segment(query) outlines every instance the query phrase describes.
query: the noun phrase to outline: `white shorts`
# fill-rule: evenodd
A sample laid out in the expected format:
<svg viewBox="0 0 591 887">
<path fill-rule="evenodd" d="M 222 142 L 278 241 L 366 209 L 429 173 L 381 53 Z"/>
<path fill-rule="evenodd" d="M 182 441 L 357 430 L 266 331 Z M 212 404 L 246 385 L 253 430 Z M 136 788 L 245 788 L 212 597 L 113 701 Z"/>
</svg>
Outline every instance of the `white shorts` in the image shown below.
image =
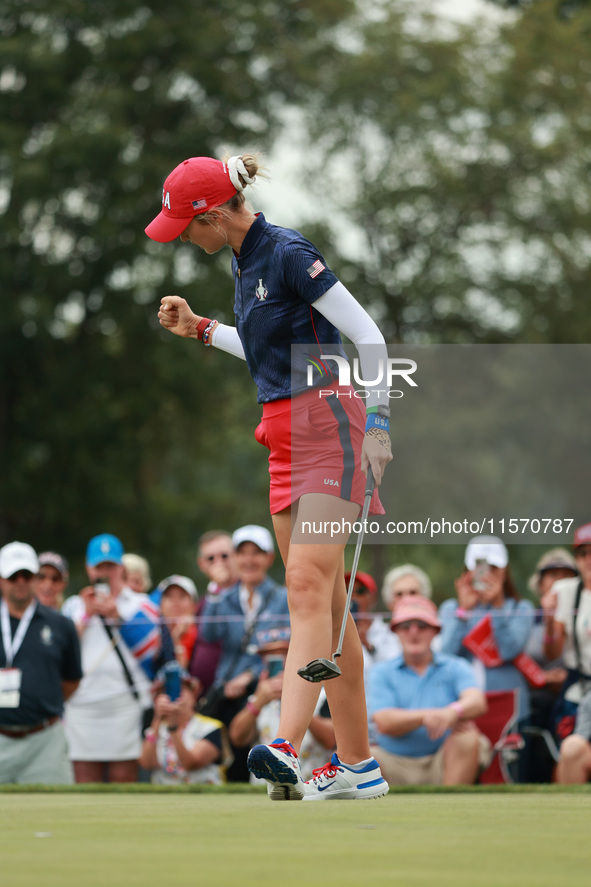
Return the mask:
<svg viewBox="0 0 591 887">
<path fill-rule="evenodd" d="M 70 760 L 75 761 L 98 761 L 105 762 L 135 760 L 139 759 L 142 744 L 141 731 L 142 709 L 128 690 L 125 694 L 109 699 L 82 705 L 66 704 L 65 729 L 69 747 Z"/>
</svg>

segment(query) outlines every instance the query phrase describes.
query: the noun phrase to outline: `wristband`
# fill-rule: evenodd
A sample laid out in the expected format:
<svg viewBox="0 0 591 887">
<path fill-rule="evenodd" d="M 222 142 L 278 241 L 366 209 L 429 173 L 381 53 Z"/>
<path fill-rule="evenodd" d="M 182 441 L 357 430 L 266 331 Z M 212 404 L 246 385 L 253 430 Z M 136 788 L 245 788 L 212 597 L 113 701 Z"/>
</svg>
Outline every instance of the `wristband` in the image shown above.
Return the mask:
<svg viewBox="0 0 591 887">
<path fill-rule="evenodd" d="M 376 428 L 384 430 L 389 434 L 390 428 L 389 423 L 389 419 L 375 412 L 372 412 L 367 414 L 365 430 L 366 434 L 371 428 Z"/>
<path fill-rule="evenodd" d="M 204 332 L 212 322 L 211 319 L 203 317 L 197 324 L 197 339 L 202 342 Z"/>
<path fill-rule="evenodd" d="M 144 737 L 145 739 L 146 740 L 151 743 L 155 743 L 156 741 L 156 731 L 151 727 L 145 731 Z"/>
<path fill-rule="evenodd" d="M 451 703 L 449 707 L 451 708 L 458 714 L 459 718 L 463 717 L 465 713 L 464 707 L 460 701 L 456 701 Z"/>
<path fill-rule="evenodd" d="M 252 714 L 256 717 L 260 714 L 261 710 L 256 704 L 254 695 L 248 698 L 245 708 Z"/>
<path fill-rule="evenodd" d="M 546 633 L 544 636 L 543 640 L 544 644 L 548 644 L 552 643 L 557 640 L 559 636 L 557 633 L 553 632 L 554 633 Z"/>
<path fill-rule="evenodd" d="M 218 321 L 214 319 L 210 321 L 208 326 L 204 330 L 202 336 L 202 341 L 205 346 L 211 346 L 210 337 L 213 331 L 218 324 Z"/>
<path fill-rule="evenodd" d="M 468 617 L 468 614 L 464 607 L 458 607 L 456 610 L 456 617 L 462 621 L 466 621 Z"/>
</svg>

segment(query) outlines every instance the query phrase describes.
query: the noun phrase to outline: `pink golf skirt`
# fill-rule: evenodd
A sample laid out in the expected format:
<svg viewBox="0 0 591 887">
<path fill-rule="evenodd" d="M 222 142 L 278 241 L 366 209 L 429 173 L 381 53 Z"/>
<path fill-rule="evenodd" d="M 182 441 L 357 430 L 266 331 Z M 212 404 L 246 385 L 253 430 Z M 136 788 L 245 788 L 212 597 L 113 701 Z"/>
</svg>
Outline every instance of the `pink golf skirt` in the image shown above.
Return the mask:
<svg viewBox="0 0 591 887">
<path fill-rule="evenodd" d="M 360 398 L 354 397 L 352 387 L 334 386 L 330 396 L 320 396 L 320 389 L 312 389 L 292 399 L 285 399 L 264 404 L 262 420 L 255 432 L 255 439 L 269 449 L 270 495 L 270 514 L 278 513 L 297 501 L 305 493 L 324 493 L 363 505 L 366 479 L 360 468 L 360 457 L 365 431 L 366 415 L 365 404 Z M 370 513 L 384 514 L 376 489 L 370 503 Z"/>
</svg>

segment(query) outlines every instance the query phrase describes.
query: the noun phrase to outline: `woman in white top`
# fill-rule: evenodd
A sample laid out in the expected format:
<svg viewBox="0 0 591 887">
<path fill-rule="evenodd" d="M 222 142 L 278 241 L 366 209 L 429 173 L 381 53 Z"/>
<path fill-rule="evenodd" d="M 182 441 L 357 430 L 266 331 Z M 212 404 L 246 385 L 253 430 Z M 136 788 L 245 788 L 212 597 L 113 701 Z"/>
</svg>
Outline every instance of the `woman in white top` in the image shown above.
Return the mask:
<svg viewBox="0 0 591 887">
<path fill-rule="evenodd" d="M 137 780 L 143 711 L 151 706 L 149 668 L 160 646 L 159 612 L 146 596 L 135 592 L 126 585 L 125 569 L 122 562 L 123 548 L 119 540 L 108 533 L 92 538 L 87 548 L 86 567 L 92 585 L 66 600 L 62 612 L 75 622 L 80 639 L 84 677 L 76 693 L 68 700 L 65 710 L 65 729 L 76 782 L 132 782 Z"/>
<path fill-rule="evenodd" d="M 225 771 L 222 764 L 228 762 L 229 749 L 223 724 L 219 721 L 194 712 L 199 683 L 185 672 L 181 677 L 180 695 L 174 701 L 164 692 L 162 683 L 156 682 L 155 689 L 158 694 L 155 698 L 153 724 L 146 730 L 140 761 L 141 766 L 152 771 L 151 782 L 155 784 L 172 785 L 203 783 L 208 784 L 220 784 L 225 781 Z"/>
</svg>

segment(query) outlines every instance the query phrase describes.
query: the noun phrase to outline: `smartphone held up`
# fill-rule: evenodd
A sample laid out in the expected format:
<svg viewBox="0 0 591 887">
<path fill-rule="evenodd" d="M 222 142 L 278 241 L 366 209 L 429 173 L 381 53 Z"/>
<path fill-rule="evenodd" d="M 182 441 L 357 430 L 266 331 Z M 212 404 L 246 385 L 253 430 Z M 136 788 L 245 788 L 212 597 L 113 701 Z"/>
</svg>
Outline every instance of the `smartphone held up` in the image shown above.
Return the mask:
<svg viewBox="0 0 591 887">
<path fill-rule="evenodd" d="M 109 596 L 111 592 L 109 580 L 105 578 L 97 578 L 93 584 L 95 596 L 104 597 Z"/>
<path fill-rule="evenodd" d="M 170 661 L 162 668 L 162 675 L 164 683 L 164 692 L 172 702 L 176 701 L 179 697 L 181 693 L 182 675 L 182 670 L 180 664 L 176 661 Z"/>
<path fill-rule="evenodd" d="M 488 586 L 486 581 L 486 577 L 489 571 L 489 565 L 486 560 L 480 559 L 476 561 L 473 573 L 472 584 L 473 589 L 478 592 L 482 592 L 486 590 Z"/>
</svg>

